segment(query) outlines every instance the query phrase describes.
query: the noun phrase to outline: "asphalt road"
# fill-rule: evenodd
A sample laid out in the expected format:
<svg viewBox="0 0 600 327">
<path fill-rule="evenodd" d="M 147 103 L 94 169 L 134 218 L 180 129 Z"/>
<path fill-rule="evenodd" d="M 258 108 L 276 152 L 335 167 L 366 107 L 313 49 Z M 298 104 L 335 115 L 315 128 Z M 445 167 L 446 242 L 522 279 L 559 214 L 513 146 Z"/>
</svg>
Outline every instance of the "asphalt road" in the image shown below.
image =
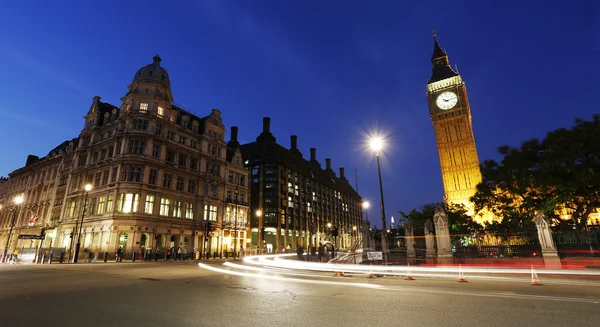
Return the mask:
<svg viewBox="0 0 600 327">
<path fill-rule="evenodd" d="M 391 277 L 368 279 L 363 276 L 345 277 L 333 277 L 326 273 L 318 273 L 286 279 L 278 274 L 266 274 L 264 278 L 231 275 L 199 268 L 197 263 L 158 262 L 152 263 L 62 264 L 29 266 L 0 265 L 0 326 L 265 326 L 542 326 L 600 326 L 600 286 L 596 283 L 550 283 L 537 287 L 523 281 L 486 281 L 478 280 L 463 284 L 453 280 L 423 278 L 412 281 Z M 216 267 L 228 269 L 219 263 L 212 263 Z"/>
</svg>

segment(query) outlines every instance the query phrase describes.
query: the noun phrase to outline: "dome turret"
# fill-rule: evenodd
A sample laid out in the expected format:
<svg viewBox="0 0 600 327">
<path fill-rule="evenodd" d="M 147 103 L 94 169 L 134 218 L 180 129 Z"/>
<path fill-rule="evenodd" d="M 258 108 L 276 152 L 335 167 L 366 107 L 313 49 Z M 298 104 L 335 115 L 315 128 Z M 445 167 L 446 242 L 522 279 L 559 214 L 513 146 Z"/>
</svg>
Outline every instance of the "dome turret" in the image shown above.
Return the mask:
<svg viewBox="0 0 600 327">
<path fill-rule="evenodd" d="M 136 73 L 133 80 L 134 83 L 137 82 L 154 83 L 159 84 L 166 88 L 170 90 L 170 82 L 168 72 L 164 68 L 160 66 L 161 59 L 159 55 L 153 56 L 153 63 L 147 65 L 139 69 Z"/>
</svg>

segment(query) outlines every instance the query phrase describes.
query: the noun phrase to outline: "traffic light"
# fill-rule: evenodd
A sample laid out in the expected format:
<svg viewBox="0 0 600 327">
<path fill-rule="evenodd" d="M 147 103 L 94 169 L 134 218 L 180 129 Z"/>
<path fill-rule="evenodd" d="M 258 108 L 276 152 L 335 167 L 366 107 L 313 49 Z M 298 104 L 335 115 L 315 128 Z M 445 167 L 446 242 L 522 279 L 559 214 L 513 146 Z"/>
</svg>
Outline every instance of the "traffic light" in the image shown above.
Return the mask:
<svg viewBox="0 0 600 327">
<path fill-rule="evenodd" d="M 339 235 L 338 228 L 339 227 L 335 226 L 332 231 L 331 234 L 332 236 L 337 237 Z"/>
<path fill-rule="evenodd" d="M 265 229 L 263 226 L 261 229 L 261 237 L 264 241 L 265 235 Z"/>
<path fill-rule="evenodd" d="M 40 235 L 42 240 L 45 239 L 45 230 L 44 226 L 41 230 Z"/>
<path fill-rule="evenodd" d="M 159 234 L 154 234 L 154 238 L 155 240 L 159 238 Z"/>
<path fill-rule="evenodd" d="M 71 238 L 73 238 L 73 233 L 74 235 L 73 231 L 72 231 L 69 236 Z"/>
</svg>

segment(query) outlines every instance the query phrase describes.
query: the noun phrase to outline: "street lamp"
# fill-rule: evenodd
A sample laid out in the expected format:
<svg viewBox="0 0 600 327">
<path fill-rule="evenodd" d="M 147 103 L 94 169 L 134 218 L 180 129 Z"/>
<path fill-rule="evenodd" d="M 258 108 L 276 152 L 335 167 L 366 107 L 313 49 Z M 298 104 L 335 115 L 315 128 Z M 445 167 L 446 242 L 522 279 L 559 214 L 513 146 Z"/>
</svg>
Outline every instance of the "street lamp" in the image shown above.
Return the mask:
<svg viewBox="0 0 600 327">
<path fill-rule="evenodd" d="M 237 227 L 238 209 L 238 198 L 239 190 L 236 186 L 235 192 L 234 190 L 235 196 L 234 200 L 235 202 L 235 208 L 234 227 L 234 253 L 233 255 L 235 260 L 237 257 Z"/>
<path fill-rule="evenodd" d="M 7 255 L 8 249 L 10 242 L 10 240 L 15 223 L 18 213 L 18 209 L 20 209 L 20 204 L 22 204 L 24 200 L 23 196 L 19 195 L 14 198 L 13 202 L 15 203 L 15 207 L 13 210 L 13 216 L 12 218 L 9 232 L 4 250 L 3 258 L 3 262 L 6 262 Z"/>
<path fill-rule="evenodd" d="M 380 190 L 381 204 L 382 231 L 381 241 L 382 243 L 382 260 L 384 264 L 387 264 L 387 250 L 385 237 L 386 225 L 385 213 L 384 200 L 384 196 L 383 192 L 381 172 L 380 161 L 380 152 L 383 147 L 383 140 L 378 137 L 373 137 L 370 141 L 370 147 L 376 154 L 378 173 Z"/>
<path fill-rule="evenodd" d="M 258 237 L 257 252 L 258 254 L 262 253 L 262 246 L 263 242 L 264 242 L 262 233 L 263 229 L 264 228 L 262 223 L 261 222 L 262 210 L 258 209 L 259 210 L 256 210 L 255 214 L 257 218 L 258 230 Z"/>
<path fill-rule="evenodd" d="M 79 229 L 77 238 L 77 242 L 75 247 L 75 251 L 73 259 L 73 263 L 77 263 L 78 261 L 78 257 L 80 249 L 80 241 L 82 229 L 82 227 L 84 220 L 87 204 L 88 194 L 92 189 L 92 185 L 87 183 L 84 187 L 85 193 L 85 195 L 83 207 L 81 218 L 81 222 L 79 226 Z"/>
</svg>

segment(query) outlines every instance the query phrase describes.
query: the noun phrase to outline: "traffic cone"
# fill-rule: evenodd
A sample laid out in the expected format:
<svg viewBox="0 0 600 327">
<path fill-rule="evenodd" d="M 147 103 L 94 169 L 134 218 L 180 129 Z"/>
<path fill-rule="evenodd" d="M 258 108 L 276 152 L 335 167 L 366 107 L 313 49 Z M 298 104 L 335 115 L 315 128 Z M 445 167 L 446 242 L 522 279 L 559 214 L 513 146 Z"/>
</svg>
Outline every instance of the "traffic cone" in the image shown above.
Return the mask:
<svg viewBox="0 0 600 327">
<path fill-rule="evenodd" d="M 459 263 L 458 274 L 458 281 L 461 282 L 468 282 L 464 276 L 464 274 L 461 268 L 461 266 Z"/>
<path fill-rule="evenodd" d="M 407 275 L 406 280 L 414 280 L 414 277 L 413 279 L 410 267 L 410 263 L 408 263 L 407 270 Z"/>
<path fill-rule="evenodd" d="M 375 278 L 375 275 L 373 274 L 372 267 L 372 262 L 370 265 L 370 268 L 371 266 L 370 271 L 369 278 Z"/>
<path fill-rule="evenodd" d="M 531 285 L 537 286 L 541 286 L 542 285 L 539 280 L 538 277 L 538 276 L 533 266 L 531 266 Z"/>
</svg>

